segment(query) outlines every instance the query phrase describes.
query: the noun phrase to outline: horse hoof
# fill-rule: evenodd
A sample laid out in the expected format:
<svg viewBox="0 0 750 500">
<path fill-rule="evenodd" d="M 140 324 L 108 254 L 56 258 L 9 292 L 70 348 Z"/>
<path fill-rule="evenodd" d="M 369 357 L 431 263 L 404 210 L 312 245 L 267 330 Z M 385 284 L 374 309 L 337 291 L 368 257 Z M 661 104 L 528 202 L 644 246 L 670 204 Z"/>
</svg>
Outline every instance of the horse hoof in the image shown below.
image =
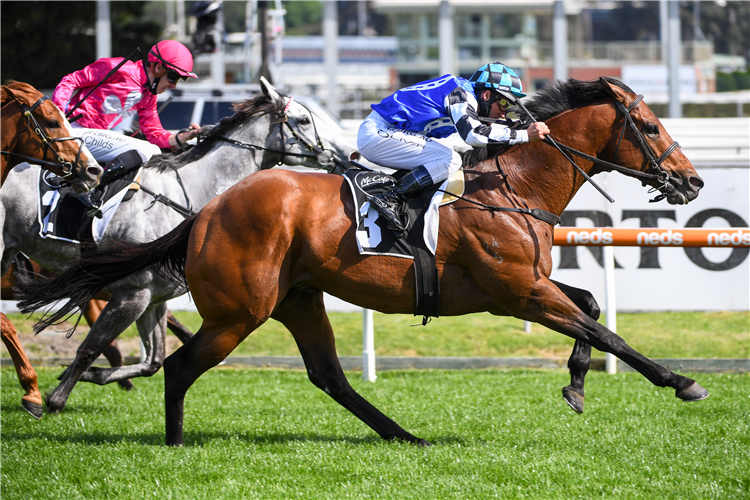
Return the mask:
<svg viewBox="0 0 750 500">
<path fill-rule="evenodd" d="M 53 402 L 50 394 L 46 394 L 44 398 L 44 402 L 47 408 L 47 412 L 51 414 L 59 414 L 65 406 L 64 404 L 60 405 Z"/>
<path fill-rule="evenodd" d="M 428 447 L 433 445 L 428 441 L 424 439 L 418 439 L 415 444 L 420 447 Z"/>
<path fill-rule="evenodd" d="M 709 396 L 709 392 L 698 384 L 695 381 L 692 385 L 683 390 L 676 393 L 676 397 L 677 397 L 687 402 L 698 401 L 705 399 Z"/>
<path fill-rule="evenodd" d="M 582 414 L 584 409 L 584 396 L 579 394 L 573 390 L 570 386 L 567 386 L 562 389 L 563 397 L 567 404 L 575 411 L 580 414 Z"/>
<path fill-rule="evenodd" d="M 135 388 L 135 387 L 131 380 L 130 379 L 126 379 L 117 382 L 119 387 L 124 390 L 129 391 Z"/>
<path fill-rule="evenodd" d="M 42 418 L 43 414 L 43 410 L 42 405 L 38 403 L 34 403 L 26 400 L 22 400 L 22 407 L 33 417 L 38 420 Z"/>
</svg>

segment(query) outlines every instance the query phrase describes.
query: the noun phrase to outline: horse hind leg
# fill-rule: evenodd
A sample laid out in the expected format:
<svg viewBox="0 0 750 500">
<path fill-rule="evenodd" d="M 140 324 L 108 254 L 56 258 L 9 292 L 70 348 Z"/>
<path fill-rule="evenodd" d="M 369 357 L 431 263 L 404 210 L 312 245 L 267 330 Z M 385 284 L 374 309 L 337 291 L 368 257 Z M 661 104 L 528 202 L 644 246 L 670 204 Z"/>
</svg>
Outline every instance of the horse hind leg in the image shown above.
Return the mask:
<svg viewBox="0 0 750 500">
<path fill-rule="evenodd" d="M 107 368 L 91 367 L 84 372 L 79 380 L 103 385 L 136 377 L 150 377 L 162 367 L 165 356 L 166 310 L 166 303 L 161 303 L 148 307 L 136 321 L 136 325 L 146 352 L 146 358 L 144 362 L 132 365 Z"/>
<path fill-rule="evenodd" d="M 102 300 L 92 299 L 87 305 L 83 313 L 90 328 L 93 325 L 106 305 L 106 301 Z M 102 354 L 108 361 L 112 367 L 120 367 L 124 365 L 124 360 L 115 338 L 105 349 Z M 123 390 L 130 390 L 134 388 L 133 383 L 128 379 L 116 381 Z"/>
<path fill-rule="evenodd" d="M 183 434 L 184 400 L 187 391 L 201 375 L 224 360 L 235 348 L 242 341 L 266 320 L 248 314 L 240 319 L 225 314 L 220 321 L 205 320 L 198 332 L 164 361 L 166 437 L 166 444 L 170 446 L 181 446 L 184 442 Z"/>
<path fill-rule="evenodd" d="M 77 383 L 95 360 L 125 329 L 129 325 L 136 321 L 147 309 L 150 298 L 150 291 L 146 289 L 140 289 L 113 294 L 105 308 L 79 347 L 73 362 L 65 371 L 62 376 L 61 382 L 51 393 L 47 394 L 45 400 L 49 412 L 60 412 L 64 408 L 69 397 Z"/>
<path fill-rule="evenodd" d="M 17 373 L 21 387 L 24 389 L 25 393 L 22 397 L 22 407 L 34 418 L 39 419 L 43 416 L 42 405 L 42 397 L 38 387 L 37 375 L 25 353 L 19 341 L 15 327 L 9 319 L 2 313 L 0 313 L 0 326 L 2 339 L 11 357 Z"/>
<path fill-rule="evenodd" d="M 568 364 L 571 377 L 571 383 L 562 389 L 563 397 L 567 404 L 579 414 L 583 413 L 584 405 L 584 387 L 585 377 L 590 367 L 591 357 L 591 345 L 576 339 Z M 600 307 L 591 293 L 585 290 L 551 280 L 566 296 L 588 316 L 597 321 L 601 312 Z"/>
<path fill-rule="evenodd" d="M 292 334 L 298 346 L 306 366 L 310 381 L 370 427 L 385 440 L 397 439 L 425 446 L 431 445 L 426 440 L 415 437 L 386 416 L 356 392 L 350 385 L 340 365 L 336 352 L 333 332 L 325 310 L 322 291 L 315 289 L 302 290 L 292 289 L 271 316 L 286 326 Z"/>
</svg>

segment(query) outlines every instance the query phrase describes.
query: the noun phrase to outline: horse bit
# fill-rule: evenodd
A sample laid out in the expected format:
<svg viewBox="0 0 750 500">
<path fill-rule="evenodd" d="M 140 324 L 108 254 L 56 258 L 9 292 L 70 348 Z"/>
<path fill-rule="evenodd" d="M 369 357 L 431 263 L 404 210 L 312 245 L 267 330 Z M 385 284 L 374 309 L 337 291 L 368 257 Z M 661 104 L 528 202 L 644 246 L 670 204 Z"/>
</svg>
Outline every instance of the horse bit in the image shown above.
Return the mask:
<svg viewBox="0 0 750 500">
<path fill-rule="evenodd" d="M 2 155 L 14 156 L 33 163 L 56 167 L 61 167 L 63 174 L 61 177 L 66 178 L 74 174 L 74 169 L 79 163 L 80 156 L 83 149 L 83 139 L 79 137 L 50 138 L 38 121 L 34 114 L 34 112 L 41 104 L 49 99 L 46 95 L 39 99 L 30 107 L 17 99 L 14 94 L 14 99 L 21 107 L 24 115 L 27 119 L 27 127 L 28 129 L 33 121 L 35 135 L 39 136 L 44 146 L 44 153 L 42 159 L 38 159 L 17 153 L 6 151 L 0 151 Z M 46 160 L 47 152 L 50 150 L 57 153 L 52 147 L 53 143 L 60 142 L 69 140 L 81 141 L 81 145 L 76 156 L 75 162 L 72 164 L 58 154 L 57 156 L 57 163 Z"/>
</svg>

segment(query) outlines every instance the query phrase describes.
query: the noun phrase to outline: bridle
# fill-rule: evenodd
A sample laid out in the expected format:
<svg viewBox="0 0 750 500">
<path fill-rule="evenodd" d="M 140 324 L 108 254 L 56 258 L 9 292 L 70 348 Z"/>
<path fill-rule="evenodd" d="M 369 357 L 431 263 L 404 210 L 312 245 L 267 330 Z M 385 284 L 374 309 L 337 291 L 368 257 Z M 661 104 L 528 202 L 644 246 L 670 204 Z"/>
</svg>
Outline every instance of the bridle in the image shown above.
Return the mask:
<svg viewBox="0 0 750 500">
<path fill-rule="evenodd" d="M 612 162 L 605 161 L 557 142 L 548 134 L 544 141 L 558 149 L 569 162 L 601 193 L 610 201 L 615 201 L 581 169 L 565 151 L 603 166 L 607 172 L 614 170 L 629 176 L 639 178 L 645 186 L 649 181 L 656 180 L 661 184 L 657 187 L 653 187 L 649 193 L 659 190 L 660 194 L 650 201 L 657 202 L 667 197 L 663 192 L 670 179 L 669 174 L 661 168 L 661 164 L 680 146 L 676 140 L 657 158 L 636 125 L 630 113 L 643 99 L 643 95 L 639 95 L 627 108 L 620 102 L 615 100 L 618 110 L 623 113 L 625 119 Z M 506 186 L 523 204 L 524 208 L 512 207 L 501 207 L 489 205 L 473 201 L 462 196 L 440 189 L 437 190 L 481 207 L 492 212 L 512 212 L 526 214 L 554 226 L 560 223 L 560 218 L 556 214 L 537 208 L 530 208 L 508 182 L 508 177 L 500 164 L 498 157 L 495 157 L 496 166 L 503 178 Z M 635 136 L 641 150 L 649 162 L 649 171 L 643 172 L 622 166 L 615 163 L 627 125 Z M 535 119 L 520 101 L 515 102 L 536 124 Z"/>
<path fill-rule="evenodd" d="M 342 173 L 350 166 L 335 157 L 331 149 L 326 149 L 318 132 L 314 115 L 306 106 L 298 102 L 310 115 L 315 135 L 315 144 L 310 143 L 300 136 L 289 123 L 288 116 L 288 111 L 293 101 L 293 97 L 289 97 L 283 111 L 278 114 L 278 120 L 273 123 L 279 125 L 279 131 L 282 145 L 280 149 L 268 148 L 239 141 L 223 136 L 216 139 L 241 147 L 252 150 L 263 150 L 281 155 L 281 159 L 277 162 L 277 166 L 283 163 L 284 157 L 289 156 L 305 158 L 313 158 L 321 168 L 333 173 Z M 294 144 L 298 142 L 305 146 L 309 153 L 294 153 L 286 150 L 286 144 Z M 287 140 L 284 134 L 284 125 L 292 136 Z M 330 169 L 332 163 L 336 165 Z"/>
<path fill-rule="evenodd" d="M 38 159 L 17 153 L 8 151 L 0 151 L 2 155 L 15 157 L 32 163 L 54 167 L 60 167 L 63 173 L 61 177 L 66 178 L 73 176 L 75 168 L 78 166 L 81 153 L 83 150 L 83 139 L 79 137 L 50 138 L 38 121 L 34 114 L 34 112 L 41 104 L 50 99 L 46 96 L 42 96 L 30 107 L 25 103 L 19 100 L 10 90 L 6 88 L 13 97 L 16 102 L 21 106 L 23 113 L 27 120 L 27 129 L 33 125 L 34 132 L 40 139 L 44 146 L 44 151 L 42 159 Z M 70 163 L 57 153 L 53 147 L 54 142 L 70 141 L 68 140 L 81 141 L 81 143 L 74 163 Z M 57 156 L 56 162 L 46 160 L 48 150 Z"/>
<path fill-rule="evenodd" d="M 236 146 L 254 151 L 260 150 L 280 154 L 281 158 L 277 164 L 282 164 L 285 156 L 292 156 L 310 158 L 314 158 L 321 167 L 332 173 L 342 173 L 350 166 L 335 158 L 331 150 L 325 148 L 318 133 L 313 113 L 305 106 L 300 103 L 310 115 L 315 133 L 317 145 L 312 144 L 301 138 L 288 122 L 288 111 L 294 98 L 290 97 L 282 112 L 278 113 L 278 120 L 273 125 L 279 124 L 279 131 L 282 149 L 269 148 L 240 141 L 224 136 L 213 137 L 213 139 L 229 143 Z M 165 204 L 187 218 L 194 214 L 184 186 L 177 171 L 176 172 L 178 182 L 181 186 L 187 202 L 187 206 L 183 206 L 160 194 L 154 192 L 139 184 L 142 190 L 155 198 L 146 210 L 150 209 L 158 202 Z M 293 144 L 300 141 L 312 153 L 293 153 L 285 150 L 285 143 Z M 284 124 L 288 128 L 293 140 L 286 141 L 284 133 Z M 181 141 L 177 139 L 178 146 L 184 151 L 186 151 Z M 178 132 L 175 137 L 181 133 L 191 129 L 183 129 Z M 331 163 L 337 164 L 334 168 L 328 169 Z"/>
<path fill-rule="evenodd" d="M 623 127 L 619 137 L 612 162 L 597 158 L 560 143 L 555 142 L 549 135 L 543 141 L 557 147 L 570 162 L 601 192 L 607 196 L 575 163 L 565 152 L 566 151 L 604 167 L 605 171 L 617 171 L 628 176 L 640 179 L 644 186 L 649 182 L 655 180 L 660 184 L 656 187 L 652 187 L 649 193 L 657 191 L 661 193 L 650 202 L 657 202 L 667 197 L 663 192 L 670 179 L 668 172 L 661 168 L 661 164 L 680 146 L 677 141 L 673 141 L 671 145 L 657 158 L 653 151 L 636 125 L 630 113 L 644 99 L 643 95 L 638 95 L 634 101 L 626 108 L 620 101 L 615 100 L 616 107 L 624 116 Z M 647 158 L 649 165 L 647 172 L 631 169 L 615 163 L 625 131 L 629 126 L 639 145 L 640 150 Z M 518 105 L 529 116 L 534 119 L 519 100 Z"/>
</svg>

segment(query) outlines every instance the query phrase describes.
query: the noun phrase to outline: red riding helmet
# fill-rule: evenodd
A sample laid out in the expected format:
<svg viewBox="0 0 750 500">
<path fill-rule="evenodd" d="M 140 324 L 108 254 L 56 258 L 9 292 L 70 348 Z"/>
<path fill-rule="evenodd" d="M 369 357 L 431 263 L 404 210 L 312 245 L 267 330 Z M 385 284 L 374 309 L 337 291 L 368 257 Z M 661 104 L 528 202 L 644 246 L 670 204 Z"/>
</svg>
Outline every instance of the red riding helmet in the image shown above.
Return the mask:
<svg viewBox="0 0 750 500">
<path fill-rule="evenodd" d="M 197 78 L 196 74 L 192 72 L 193 66 L 193 58 L 189 49 L 181 43 L 175 40 L 164 40 L 153 46 L 149 52 L 148 57 L 148 62 L 160 62 L 168 68 L 172 70 L 185 79 L 189 77 L 193 78 Z"/>
</svg>

